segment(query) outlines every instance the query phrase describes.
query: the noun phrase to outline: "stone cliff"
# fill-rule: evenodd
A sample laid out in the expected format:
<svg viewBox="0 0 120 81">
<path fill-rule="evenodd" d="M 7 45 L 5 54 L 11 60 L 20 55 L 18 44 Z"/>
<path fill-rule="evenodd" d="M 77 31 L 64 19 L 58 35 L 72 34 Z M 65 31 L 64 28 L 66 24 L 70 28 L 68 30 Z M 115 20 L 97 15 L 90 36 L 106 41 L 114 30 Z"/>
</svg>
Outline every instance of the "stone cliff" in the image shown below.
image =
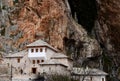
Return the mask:
<svg viewBox="0 0 120 81">
<path fill-rule="evenodd" d="M 69 4 L 67 0 L 35 0 L 37 1 L 31 0 L 18 0 L 20 1 L 15 0 L 17 1 L 12 3 L 14 4 L 9 3 L 6 5 L 2 6 L 2 10 L 1 12 L 3 22 L 2 20 L 1 23 L 1 38 L 6 41 L 1 41 L 1 48 L 6 51 L 4 52 L 14 51 L 18 51 L 24 49 L 25 45 L 26 45 L 38 39 L 42 39 L 46 41 L 54 47 L 60 50 L 61 51 L 66 52 L 71 49 L 74 48 L 73 50 L 77 50 L 77 52 L 82 52 L 81 53 L 84 57 L 88 55 L 95 55 L 99 54 L 100 50 L 99 46 L 96 40 L 95 39 L 88 36 L 86 31 L 82 28 L 82 26 L 76 23 L 72 18 L 70 12 L 71 12 Z M 75 51 L 69 51 L 70 54 Z M 80 50 L 81 47 L 81 51 Z"/>
<path fill-rule="evenodd" d="M 120 1 L 98 0 L 44 0 L 1 0 L 0 3 L 1 3 L 0 12 L 0 49 L 1 53 L 6 52 L 4 53 L 14 52 L 22 50 L 26 48 L 25 46 L 30 43 L 38 39 L 42 39 L 47 42 L 54 47 L 65 53 L 69 56 L 70 56 L 74 57 L 76 66 L 85 65 L 92 67 L 95 67 L 106 70 L 108 72 L 109 72 L 112 77 L 119 78 L 119 67 L 120 63 L 118 62 L 119 60 L 120 43 L 119 38 L 120 38 L 119 17 L 119 7 Z"/>
<path fill-rule="evenodd" d="M 120 56 L 119 57 L 120 51 L 120 39 L 119 41 L 120 35 L 120 1 L 118 0 L 112 0 L 114 1 L 106 0 L 97 0 L 98 8 L 98 17 L 96 21 L 96 25 L 95 29 L 96 33 L 97 36 L 96 36 L 98 40 L 100 45 L 104 52 L 103 53 L 104 61 L 103 65 L 104 63 L 104 68 L 110 75 L 110 77 L 113 77 L 109 80 L 114 81 L 118 81 L 119 78 L 120 80 L 120 64 L 119 60 Z"/>
</svg>

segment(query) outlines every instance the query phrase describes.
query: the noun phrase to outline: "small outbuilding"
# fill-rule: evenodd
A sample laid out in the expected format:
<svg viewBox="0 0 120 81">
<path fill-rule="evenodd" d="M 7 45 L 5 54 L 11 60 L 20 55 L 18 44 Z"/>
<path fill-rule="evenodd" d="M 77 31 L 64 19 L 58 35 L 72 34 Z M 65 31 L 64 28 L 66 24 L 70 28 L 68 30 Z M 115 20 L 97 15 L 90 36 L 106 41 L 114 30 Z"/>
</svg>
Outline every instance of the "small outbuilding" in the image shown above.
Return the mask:
<svg viewBox="0 0 120 81">
<path fill-rule="evenodd" d="M 72 75 L 75 80 L 82 81 L 106 81 L 106 79 L 107 73 L 104 72 L 98 69 L 92 68 L 79 68 L 75 67 L 77 68 L 74 67 L 72 73 Z"/>
</svg>

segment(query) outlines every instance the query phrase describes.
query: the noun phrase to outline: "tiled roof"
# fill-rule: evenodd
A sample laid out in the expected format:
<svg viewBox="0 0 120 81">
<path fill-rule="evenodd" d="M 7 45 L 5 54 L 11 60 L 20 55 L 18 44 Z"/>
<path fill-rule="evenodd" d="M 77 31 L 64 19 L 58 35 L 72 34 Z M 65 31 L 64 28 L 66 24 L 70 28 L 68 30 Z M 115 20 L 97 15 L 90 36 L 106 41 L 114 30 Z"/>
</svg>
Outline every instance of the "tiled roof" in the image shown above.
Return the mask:
<svg viewBox="0 0 120 81">
<path fill-rule="evenodd" d="M 99 75 L 106 75 L 108 74 L 103 71 L 98 69 L 93 68 L 95 69 L 89 68 L 73 68 L 72 74 L 73 73 L 75 75 L 89 75 L 87 76 L 92 75 L 90 76 L 94 75 L 96 76 Z"/>
<path fill-rule="evenodd" d="M 62 53 L 54 53 L 51 58 L 68 58 L 68 56 L 67 56 Z"/>
<path fill-rule="evenodd" d="M 66 58 L 70 60 L 74 60 L 72 59 L 66 55 L 62 53 L 54 53 L 51 57 L 51 59 L 66 59 Z"/>
<path fill-rule="evenodd" d="M 46 61 L 42 63 L 39 64 L 41 65 L 61 65 L 65 67 L 67 67 L 67 66 L 55 60 L 48 60 L 50 61 Z"/>
<path fill-rule="evenodd" d="M 5 56 L 7 58 L 18 57 L 22 57 L 27 54 L 28 54 L 27 50 L 25 50 L 12 54 L 11 52 L 10 54 Z"/>
<path fill-rule="evenodd" d="M 46 46 L 56 51 L 59 51 L 53 47 L 46 42 L 44 42 L 44 41 L 40 39 L 26 46 L 29 47 L 33 47 L 42 46 Z"/>
</svg>

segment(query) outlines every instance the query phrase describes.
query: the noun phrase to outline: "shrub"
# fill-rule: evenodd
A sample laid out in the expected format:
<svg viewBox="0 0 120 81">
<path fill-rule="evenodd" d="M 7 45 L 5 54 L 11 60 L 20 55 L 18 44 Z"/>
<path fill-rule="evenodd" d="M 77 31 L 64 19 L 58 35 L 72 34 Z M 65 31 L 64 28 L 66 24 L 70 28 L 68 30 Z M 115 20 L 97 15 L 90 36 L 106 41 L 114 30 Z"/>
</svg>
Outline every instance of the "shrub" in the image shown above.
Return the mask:
<svg viewBox="0 0 120 81">
<path fill-rule="evenodd" d="M 74 80 L 70 77 L 72 76 L 65 75 L 55 74 L 47 75 L 47 74 L 44 76 L 40 76 L 42 75 L 37 76 L 37 78 L 31 81 L 44 81 L 45 78 L 45 81 L 76 81 L 78 80 Z"/>
</svg>

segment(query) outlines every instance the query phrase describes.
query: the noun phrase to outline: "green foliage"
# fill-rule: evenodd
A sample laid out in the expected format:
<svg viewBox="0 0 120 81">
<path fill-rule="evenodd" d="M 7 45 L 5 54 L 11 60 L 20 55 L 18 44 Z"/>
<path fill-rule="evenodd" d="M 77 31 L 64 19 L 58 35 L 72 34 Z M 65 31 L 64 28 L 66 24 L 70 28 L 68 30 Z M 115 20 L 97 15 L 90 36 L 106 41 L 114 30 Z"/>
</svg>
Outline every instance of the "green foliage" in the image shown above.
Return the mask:
<svg viewBox="0 0 120 81">
<path fill-rule="evenodd" d="M 13 4 L 16 5 L 19 1 L 20 0 L 13 0 Z"/>
<path fill-rule="evenodd" d="M 15 0 L 12 2 L 17 3 L 18 3 L 18 0 Z"/>
<path fill-rule="evenodd" d="M 0 48 L 0 51 L 4 52 L 6 51 L 2 48 Z M 1 55 L 1 54 L 0 53 L 0 55 Z"/>
<path fill-rule="evenodd" d="M 45 78 L 46 76 L 45 81 L 77 81 L 79 80 L 75 80 L 70 77 L 72 76 L 66 75 L 54 74 L 49 75 L 45 74 Z M 42 80 L 44 76 L 43 75 L 39 75 L 40 76 L 36 76 L 38 77 L 32 81 L 38 80 Z"/>
<path fill-rule="evenodd" d="M 103 60 L 105 69 L 109 71 L 111 69 L 109 67 L 113 66 L 111 65 L 112 63 L 109 57 L 105 56 L 103 56 Z"/>
<path fill-rule="evenodd" d="M 103 58 L 103 64 L 104 68 L 103 68 L 107 73 L 111 73 L 112 71 L 113 61 L 111 57 L 106 54 L 103 54 L 102 60 Z"/>
<path fill-rule="evenodd" d="M 51 75 L 50 80 L 51 81 L 70 81 L 70 78 L 67 76 L 66 76 L 55 74 L 56 75 Z"/>
<path fill-rule="evenodd" d="M 6 10 L 7 6 L 5 5 L 3 5 L 1 9 Z"/>
<path fill-rule="evenodd" d="M 0 6 L 0 12 L 2 12 L 2 8 Z"/>
<path fill-rule="evenodd" d="M 67 56 L 71 56 L 71 54 L 74 53 L 70 50 L 67 50 Z"/>
<path fill-rule="evenodd" d="M 103 59 L 104 63 L 110 66 L 111 66 L 111 63 L 112 61 L 109 56 L 103 55 Z"/>
</svg>

